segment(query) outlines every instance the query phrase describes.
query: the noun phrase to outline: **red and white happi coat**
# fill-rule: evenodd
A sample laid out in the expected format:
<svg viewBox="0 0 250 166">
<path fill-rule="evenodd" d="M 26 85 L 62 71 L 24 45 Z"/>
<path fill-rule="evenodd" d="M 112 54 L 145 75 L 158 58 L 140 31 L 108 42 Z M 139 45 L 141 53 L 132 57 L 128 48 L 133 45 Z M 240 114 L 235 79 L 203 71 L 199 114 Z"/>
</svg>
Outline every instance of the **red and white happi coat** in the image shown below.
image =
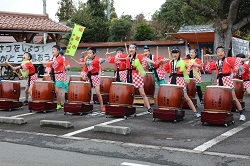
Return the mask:
<svg viewBox="0 0 250 166">
<path fill-rule="evenodd" d="M 29 75 L 27 79 L 26 85 L 28 86 L 33 85 L 34 85 L 35 81 L 37 81 L 38 77 L 36 73 L 35 72 L 35 68 L 33 64 L 31 63 L 33 62 L 28 61 L 30 62 L 21 65 L 22 67 L 22 69 L 21 70 L 25 72 L 26 71 L 28 71 Z"/>
<path fill-rule="evenodd" d="M 249 73 L 250 73 L 248 64 L 242 64 L 238 70 L 234 70 L 235 79 L 236 78 L 243 80 L 243 85 L 245 89 L 249 88 L 250 86 L 250 80 Z"/>
<path fill-rule="evenodd" d="M 64 59 L 61 55 L 57 55 L 59 56 L 55 57 L 53 61 L 54 61 L 54 62 L 52 66 L 54 69 L 55 81 L 62 81 L 67 82 L 67 78 L 64 66 Z"/>
<path fill-rule="evenodd" d="M 114 56 L 116 57 L 111 57 L 109 56 L 106 60 L 106 62 L 111 63 L 115 64 L 114 65 L 114 67 L 116 71 L 114 76 L 117 77 L 117 68 L 119 68 L 119 73 L 120 81 L 123 82 L 127 82 L 127 75 L 126 60 L 124 59 L 125 60 L 120 60 L 117 58 L 126 58 L 128 56 L 125 54 L 121 54 L 119 55 Z"/>
<path fill-rule="evenodd" d="M 242 58 L 227 57 L 222 60 L 212 61 L 214 62 L 208 62 L 206 66 L 205 67 L 205 71 L 214 70 L 216 70 L 217 75 L 219 76 L 220 74 L 223 75 L 222 78 L 223 86 L 228 86 L 226 87 L 234 88 L 234 84 L 232 79 L 231 77 L 231 73 L 234 68 L 238 70 L 239 66 L 240 68 Z M 217 79 L 217 85 L 219 85 L 219 79 Z"/>
<path fill-rule="evenodd" d="M 138 59 L 140 62 L 143 68 L 146 68 L 147 64 L 147 57 L 144 57 L 146 56 L 136 54 L 135 57 L 135 58 L 134 60 L 131 56 L 131 58 L 127 60 L 127 67 L 128 69 L 132 69 L 132 83 L 134 84 L 135 88 L 139 88 L 144 86 L 143 78 L 140 74 L 139 71 L 137 71 L 135 66 L 131 65 L 135 59 Z"/>
<path fill-rule="evenodd" d="M 165 70 L 164 69 L 163 65 L 157 64 L 152 64 L 152 65 L 156 70 L 156 72 L 158 76 L 159 80 L 165 80 L 166 78 Z M 160 56 L 158 56 L 151 54 L 151 57 L 148 57 L 149 59 L 155 62 L 160 60 L 164 58 Z M 149 70 L 151 69 L 149 67 L 147 63 L 146 69 Z"/>
<path fill-rule="evenodd" d="M 181 76 L 177 76 L 176 79 L 176 85 L 182 86 L 185 91 L 186 89 L 186 83 L 184 79 L 183 72 L 181 72 L 179 67 L 176 67 L 177 63 L 177 60 L 171 60 L 171 61 L 165 64 L 164 67 L 165 72 L 169 73 L 170 75 L 169 80 L 168 78 L 168 83 L 170 84 L 173 78 L 172 75 L 174 74 L 183 75 Z M 188 67 L 187 64 L 186 67 Z M 173 73 L 174 72 L 176 73 Z"/>
<path fill-rule="evenodd" d="M 201 67 L 193 66 L 188 66 L 187 71 L 188 73 L 192 72 L 190 71 L 193 70 L 193 77 L 195 80 L 196 84 L 200 84 L 202 82 L 201 75 Z M 202 63 L 200 59 L 198 58 L 194 58 L 196 59 L 188 60 L 194 62 L 200 65 Z M 194 73 L 194 70 L 198 71 L 197 72 L 197 74 Z"/>
</svg>

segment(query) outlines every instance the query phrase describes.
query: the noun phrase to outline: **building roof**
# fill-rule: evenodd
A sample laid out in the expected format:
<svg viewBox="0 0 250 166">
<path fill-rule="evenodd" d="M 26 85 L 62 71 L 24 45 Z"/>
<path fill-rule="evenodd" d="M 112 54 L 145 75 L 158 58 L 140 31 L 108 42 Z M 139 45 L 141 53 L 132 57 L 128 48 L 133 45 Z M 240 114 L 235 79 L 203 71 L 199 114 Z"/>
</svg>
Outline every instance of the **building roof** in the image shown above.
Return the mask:
<svg viewBox="0 0 250 166">
<path fill-rule="evenodd" d="M 213 43 L 214 41 L 215 34 L 214 32 L 215 30 L 212 25 L 208 24 L 210 25 L 202 25 L 184 26 L 180 27 L 179 31 L 176 33 L 167 33 L 167 35 L 170 35 L 175 37 L 186 41 L 192 43 Z M 242 37 L 235 35 L 237 34 L 233 34 L 234 37 L 240 38 Z"/>
<path fill-rule="evenodd" d="M 194 25 L 192 26 L 184 26 L 180 27 L 179 31 L 176 33 L 169 33 L 166 35 L 170 35 L 175 37 L 186 41 L 192 43 L 209 43 L 214 41 L 214 29 L 212 25 Z"/>
<path fill-rule="evenodd" d="M 180 27 L 179 31 L 176 33 L 180 33 L 195 32 L 197 33 L 202 32 L 214 32 L 215 29 L 214 29 L 213 25 L 208 24 L 210 25 L 200 25 L 184 26 Z"/>
<path fill-rule="evenodd" d="M 48 14 L 44 15 L 36 14 L 20 13 L 6 12 L 0 11 L 0 31 L 5 32 L 32 32 L 34 31 L 39 32 L 58 33 L 69 33 L 73 30 L 71 28 L 67 26 L 62 24 L 62 23 L 51 20 L 48 16 Z"/>
</svg>

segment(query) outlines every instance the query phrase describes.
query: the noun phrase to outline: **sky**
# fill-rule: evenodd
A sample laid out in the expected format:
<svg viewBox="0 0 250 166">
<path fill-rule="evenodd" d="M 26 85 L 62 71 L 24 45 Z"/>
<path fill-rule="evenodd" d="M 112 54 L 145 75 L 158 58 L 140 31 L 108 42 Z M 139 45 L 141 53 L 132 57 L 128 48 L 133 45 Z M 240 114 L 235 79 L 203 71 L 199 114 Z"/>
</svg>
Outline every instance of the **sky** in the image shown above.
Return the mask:
<svg viewBox="0 0 250 166">
<path fill-rule="evenodd" d="M 114 0 L 114 6 L 116 10 L 116 12 L 119 18 L 122 14 L 125 15 L 125 14 L 132 15 L 133 18 L 134 17 L 139 14 L 143 13 L 146 19 L 149 20 L 156 10 L 159 10 L 161 6 L 166 0 Z M 43 0 L 6 0 L 0 4 L 0 11 L 5 11 L 22 13 L 26 13 L 43 14 Z M 50 18 L 53 20 L 57 21 L 57 19 L 55 15 L 58 9 L 58 5 L 57 2 L 61 0 L 46 0 L 46 13 L 48 13 Z M 78 0 L 73 0 L 75 4 L 77 4 Z M 83 2 L 87 2 L 87 0 L 79 0 Z"/>
</svg>

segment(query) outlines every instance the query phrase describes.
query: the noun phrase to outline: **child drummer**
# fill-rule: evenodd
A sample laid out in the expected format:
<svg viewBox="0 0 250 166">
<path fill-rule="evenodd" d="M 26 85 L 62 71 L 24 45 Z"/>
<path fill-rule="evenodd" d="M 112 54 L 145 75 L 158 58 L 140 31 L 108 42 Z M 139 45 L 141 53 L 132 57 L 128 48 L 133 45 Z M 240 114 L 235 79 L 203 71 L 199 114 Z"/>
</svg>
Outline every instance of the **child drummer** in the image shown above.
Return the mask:
<svg viewBox="0 0 250 166">
<path fill-rule="evenodd" d="M 187 93 L 186 85 L 186 81 L 188 84 L 189 78 L 189 77 L 187 73 L 187 68 L 188 64 L 183 60 L 180 58 L 181 54 L 180 53 L 180 49 L 177 47 L 173 47 L 171 51 L 171 53 L 173 60 L 170 60 L 172 61 L 166 63 L 164 67 L 165 71 L 170 74 L 169 79 L 169 83 L 171 84 L 175 84 L 183 87 L 184 93 L 184 97 L 188 105 L 192 110 L 194 112 L 194 116 L 196 117 L 200 117 L 201 115 L 196 109 L 192 101 L 189 97 Z M 184 78 L 185 76 L 185 80 Z"/>
<path fill-rule="evenodd" d="M 106 56 L 107 58 L 106 62 L 111 63 L 115 64 L 114 65 L 115 71 L 116 69 L 115 74 L 116 82 L 127 82 L 127 76 L 126 63 L 126 59 L 127 55 L 123 53 L 123 48 L 119 47 L 116 49 L 116 53 L 115 57 L 108 56 L 109 53 L 107 51 Z"/>
<path fill-rule="evenodd" d="M 55 89 L 57 97 L 57 105 L 56 110 L 62 109 L 64 104 L 62 101 L 62 91 L 64 88 L 67 92 L 68 90 L 68 85 L 66 73 L 64 63 L 64 59 L 60 53 L 61 49 L 60 46 L 56 45 L 55 44 L 52 48 L 52 50 L 53 60 L 48 62 L 41 62 L 42 64 L 47 66 L 48 65 L 52 65 L 52 73 L 53 81 L 55 81 Z"/>
<path fill-rule="evenodd" d="M 250 80 L 249 73 L 250 73 L 248 64 L 247 64 L 244 62 L 242 62 L 242 64 L 238 70 L 236 70 L 234 74 L 235 74 L 235 78 L 237 78 L 241 80 L 243 80 L 243 84 L 244 88 L 248 94 L 249 96 L 250 94 Z M 243 54 L 237 54 L 236 57 L 242 58 L 246 58 L 247 57 Z"/>
<path fill-rule="evenodd" d="M 245 115 L 243 115 L 243 110 L 241 105 L 239 101 L 236 96 L 234 89 L 234 85 L 233 81 L 231 77 L 231 72 L 234 68 L 237 69 L 239 68 L 242 62 L 242 61 L 246 61 L 250 59 L 248 58 L 239 58 L 229 57 L 225 57 L 226 55 L 224 47 L 220 46 L 216 48 L 216 54 L 218 58 L 218 60 L 216 61 L 210 62 L 205 66 L 205 70 L 207 71 L 210 70 L 216 70 L 217 72 L 217 85 L 222 86 L 226 86 L 231 88 L 232 90 L 232 96 L 238 110 L 240 114 L 240 121 L 245 121 L 246 119 Z"/>
<path fill-rule="evenodd" d="M 96 56 L 96 52 L 97 52 L 95 48 L 89 47 L 87 50 L 87 58 L 85 58 L 84 62 L 80 63 L 84 65 L 83 68 L 82 75 L 87 72 L 87 75 L 86 80 L 91 83 L 91 86 L 95 89 L 98 100 L 100 104 L 100 107 L 101 111 L 105 111 L 105 107 L 103 104 L 103 100 L 100 91 L 100 77 L 99 73 L 100 69 L 100 65 L 104 62 L 105 62 L 105 59 L 103 58 L 99 58 Z"/>
<path fill-rule="evenodd" d="M 144 101 L 144 103 L 147 108 L 149 113 L 152 113 L 153 110 L 152 109 L 150 106 L 149 101 L 145 93 L 144 88 L 143 75 L 144 77 L 146 73 L 144 70 L 148 62 L 151 63 L 155 64 L 155 62 L 142 55 L 138 55 L 136 52 L 136 44 L 130 44 L 129 47 L 129 54 L 127 57 L 127 66 L 128 70 L 127 77 L 127 82 L 129 83 L 133 83 L 135 88 L 138 88 L 139 92 L 142 97 Z"/>
<path fill-rule="evenodd" d="M 166 79 L 165 71 L 164 70 L 161 66 L 161 64 L 154 64 L 154 65 L 150 63 L 147 63 L 146 68 L 148 70 L 153 73 L 154 79 L 155 81 L 158 85 L 159 86 L 166 83 L 165 79 Z M 150 49 L 146 44 L 144 47 L 144 56 L 155 62 L 159 61 L 164 58 L 157 56 L 159 55 L 155 55 L 151 54 Z"/>
<path fill-rule="evenodd" d="M 35 68 L 31 61 L 30 60 L 32 59 L 32 55 L 28 52 L 24 52 L 23 56 L 23 60 L 21 65 L 20 66 L 12 67 L 13 70 L 21 69 L 22 76 L 25 78 L 27 78 L 27 82 L 25 90 L 25 100 L 23 104 L 25 105 L 28 104 L 28 98 L 32 93 L 32 88 L 35 82 L 38 78 L 37 74 L 36 73 Z"/>
</svg>

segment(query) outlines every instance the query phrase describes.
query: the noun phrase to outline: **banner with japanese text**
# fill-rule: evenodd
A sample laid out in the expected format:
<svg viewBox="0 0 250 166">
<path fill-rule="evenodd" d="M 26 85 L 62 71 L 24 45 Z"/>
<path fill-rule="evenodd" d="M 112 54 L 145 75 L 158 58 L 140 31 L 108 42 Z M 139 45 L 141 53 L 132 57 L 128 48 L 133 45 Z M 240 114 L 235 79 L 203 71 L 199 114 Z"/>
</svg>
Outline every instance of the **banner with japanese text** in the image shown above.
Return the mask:
<svg viewBox="0 0 250 166">
<path fill-rule="evenodd" d="M 66 55 L 74 56 L 78 47 L 80 41 L 85 28 L 85 27 L 75 24 L 74 28 L 71 35 L 67 48 L 65 54 Z"/>
<path fill-rule="evenodd" d="M 245 54 L 247 56 L 249 53 L 249 46 L 250 42 L 246 40 L 241 39 L 233 37 L 232 38 L 232 55 L 235 56 L 238 54 Z"/>
<path fill-rule="evenodd" d="M 14 43 L 0 43 L 0 64 L 3 63 L 7 62 L 16 64 L 20 64 L 23 60 L 23 56 L 24 52 L 28 52 L 31 53 L 32 57 L 32 63 L 35 64 L 39 64 L 41 63 L 37 61 L 34 59 L 38 59 L 40 61 L 48 61 L 52 56 L 52 46 L 56 44 L 55 42 L 44 44 L 34 44 L 22 42 L 16 42 Z"/>
</svg>

